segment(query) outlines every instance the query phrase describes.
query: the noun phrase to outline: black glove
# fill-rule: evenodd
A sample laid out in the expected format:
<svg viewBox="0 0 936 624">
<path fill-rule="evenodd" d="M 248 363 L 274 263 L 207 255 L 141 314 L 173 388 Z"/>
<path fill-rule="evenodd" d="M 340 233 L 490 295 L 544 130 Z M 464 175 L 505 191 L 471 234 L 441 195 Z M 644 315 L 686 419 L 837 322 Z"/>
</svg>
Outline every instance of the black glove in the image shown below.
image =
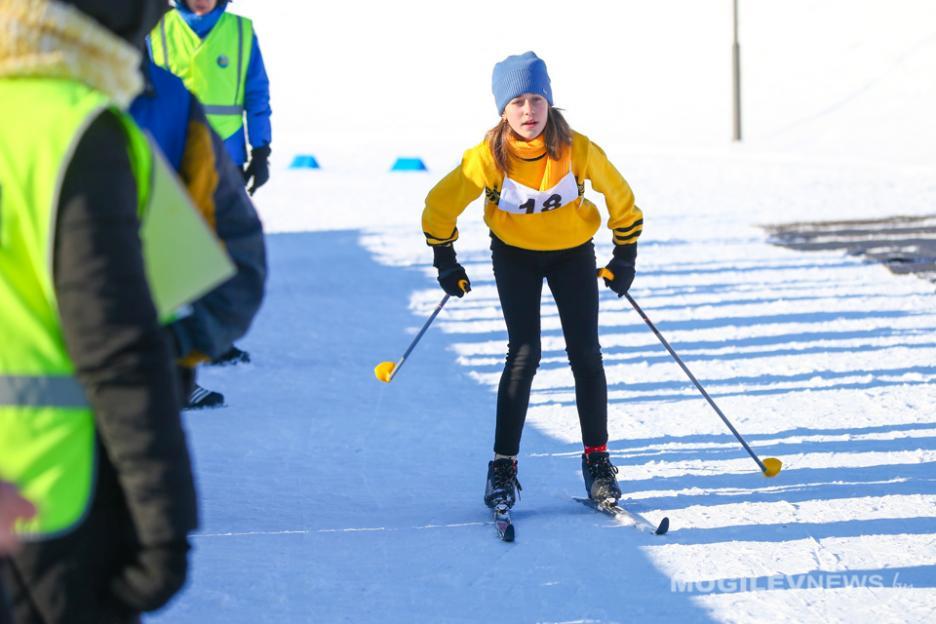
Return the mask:
<svg viewBox="0 0 936 624">
<path fill-rule="evenodd" d="M 462 297 L 471 290 L 470 283 L 463 267 L 457 262 L 454 248 L 451 244 L 443 246 L 433 246 L 434 258 L 433 266 L 437 268 L 439 284 L 446 293 L 451 296 Z M 464 281 L 464 290 L 460 283 Z"/>
<path fill-rule="evenodd" d="M 249 186 L 248 192 L 252 196 L 256 190 L 269 181 L 269 165 L 268 161 L 271 153 L 271 149 L 269 145 L 252 149 L 251 154 L 251 159 L 244 173 L 245 185 L 249 185 L 252 177 L 253 179 L 253 184 Z"/>
<path fill-rule="evenodd" d="M 613 253 L 613 257 L 606 267 L 614 276 L 614 280 L 604 279 L 605 285 L 613 291 L 620 297 L 627 293 L 635 277 L 635 266 L 637 247 L 635 243 L 630 245 L 616 245 Z"/>
<path fill-rule="evenodd" d="M 145 612 L 157 609 L 166 604 L 183 586 L 187 576 L 189 543 L 184 540 L 159 546 L 141 548 L 132 562 L 127 565 L 111 583 L 110 592 L 115 604 L 111 607 L 116 611 L 126 609 L 132 612 Z"/>
</svg>

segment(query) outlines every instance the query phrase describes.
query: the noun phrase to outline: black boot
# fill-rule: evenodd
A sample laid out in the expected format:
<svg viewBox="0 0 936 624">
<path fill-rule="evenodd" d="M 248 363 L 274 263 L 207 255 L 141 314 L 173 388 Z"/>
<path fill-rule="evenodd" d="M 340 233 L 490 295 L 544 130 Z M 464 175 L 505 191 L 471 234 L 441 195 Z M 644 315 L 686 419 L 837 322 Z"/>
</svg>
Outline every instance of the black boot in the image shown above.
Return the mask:
<svg viewBox="0 0 936 624">
<path fill-rule="evenodd" d="M 612 499 L 616 502 L 621 497 L 622 493 L 615 477 L 619 470 L 611 463 L 609 452 L 592 452 L 586 456 L 583 452 L 582 459 L 582 470 L 586 490 L 590 498 L 597 502 L 602 502 L 608 499 Z"/>
<path fill-rule="evenodd" d="M 210 364 L 223 366 L 228 365 L 234 365 L 242 363 L 250 363 L 251 359 L 249 353 L 240 349 L 233 345 L 228 351 L 211 361 Z"/>
<path fill-rule="evenodd" d="M 518 490 L 523 490 L 517 478 L 517 461 L 509 458 L 502 458 L 489 462 L 488 468 L 484 501 L 488 507 L 493 508 L 499 505 L 505 505 L 510 509 L 515 503 Z"/>
<path fill-rule="evenodd" d="M 183 409 L 190 410 L 219 407 L 224 406 L 224 396 L 220 393 L 206 389 L 195 383 L 187 404 Z"/>
</svg>

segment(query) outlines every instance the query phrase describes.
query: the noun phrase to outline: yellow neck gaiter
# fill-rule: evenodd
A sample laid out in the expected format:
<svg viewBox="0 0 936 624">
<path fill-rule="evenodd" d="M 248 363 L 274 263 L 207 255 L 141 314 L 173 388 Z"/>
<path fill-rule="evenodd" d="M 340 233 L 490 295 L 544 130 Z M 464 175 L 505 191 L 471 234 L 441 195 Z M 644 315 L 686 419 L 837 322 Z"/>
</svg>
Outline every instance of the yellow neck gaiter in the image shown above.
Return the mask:
<svg viewBox="0 0 936 624">
<path fill-rule="evenodd" d="M 571 150 L 567 147 L 562 149 L 559 160 L 552 159 L 548 154 L 544 134 L 538 136 L 530 141 L 526 141 L 510 134 L 506 140 L 512 154 L 518 158 L 529 161 L 545 156 L 546 163 L 544 174 L 538 190 L 546 190 L 554 187 L 570 172 L 571 160 Z"/>
<path fill-rule="evenodd" d="M 75 80 L 104 93 L 120 107 L 126 108 L 143 87 L 143 81 L 140 71 L 141 53 L 128 43 L 100 25 L 94 20 L 72 6 L 53 0 L 1 0 L 0 5 L 0 78 L 18 77 L 65 78 Z"/>
</svg>

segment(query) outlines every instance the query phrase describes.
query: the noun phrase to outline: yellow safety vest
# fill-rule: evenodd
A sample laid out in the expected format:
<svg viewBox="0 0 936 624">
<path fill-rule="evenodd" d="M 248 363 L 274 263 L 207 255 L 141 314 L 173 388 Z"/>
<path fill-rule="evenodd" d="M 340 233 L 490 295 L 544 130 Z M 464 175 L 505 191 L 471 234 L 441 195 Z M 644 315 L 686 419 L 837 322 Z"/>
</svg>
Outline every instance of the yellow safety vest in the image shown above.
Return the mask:
<svg viewBox="0 0 936 624">
<path fill-rule="evenodd" d="M 246 75 L 253 44 L 253 27 L 250 19 L 225 12 L 203 40 L 192 30 L 175 9 L 167 13 L 149 36 L 154 61 L 182 79 L 188 89 L 197 96 L 204 108 L 211 125 L 224 140 L 242 130 L 243 122 Z"/>
<path fill-rule="evenodd" d="M 62 338 L 52 270 L 56 216 L 61 185 L 74 151 L 90 125 L 105 109 L 114 112 L 124 125 L 131 164 L 139 191 L 142 244 L 147 277 L 161 319 L 168 320 L 179 306 L 193 300 L 234 273 L 232 263 L 204 221 L 199 217 L 173 173 L 130 118 L 113 107 L 105 95 L 74 80 L 46 78 L 0 78 L 0 119 L 18 119 L 17 123 L 0 124 L 0 369 L 0 478 L 13 482 L 38 508 L 38 516 L 16 526 L 25 539 L 46 539 L 69 532 L 79 525 L 91 502 L 95 477 L 95 419 Z"/>
</svg>

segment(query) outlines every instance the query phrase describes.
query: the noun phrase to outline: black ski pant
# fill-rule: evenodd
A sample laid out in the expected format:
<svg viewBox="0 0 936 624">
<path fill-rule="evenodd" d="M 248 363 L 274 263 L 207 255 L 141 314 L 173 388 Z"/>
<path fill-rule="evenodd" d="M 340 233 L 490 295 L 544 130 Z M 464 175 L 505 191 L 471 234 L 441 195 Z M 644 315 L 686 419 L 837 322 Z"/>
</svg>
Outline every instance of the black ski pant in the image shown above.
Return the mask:
<svg viewBox="0 0 936 624">
<path fill-rule="evenodd" d="M 566 344 L 566 350 L 575 381 L 576 402 L 583 440 L 585 446 L 599 446 L 607 443 L 607 386 L 598 337 L 598 285 L 594 247 L 591 241 L 574 248 L 555 251 L 533 251 L 510 246 L 492 235 L 492 255 L 495 280 L 508 332 L 508 352 L 498 391 L 494 452 L 506 455 L 517 455 L 530 397 L 532 382 L 541 358 L 541 300 L 544 278 L 556 303 Z"/>
</svg>

